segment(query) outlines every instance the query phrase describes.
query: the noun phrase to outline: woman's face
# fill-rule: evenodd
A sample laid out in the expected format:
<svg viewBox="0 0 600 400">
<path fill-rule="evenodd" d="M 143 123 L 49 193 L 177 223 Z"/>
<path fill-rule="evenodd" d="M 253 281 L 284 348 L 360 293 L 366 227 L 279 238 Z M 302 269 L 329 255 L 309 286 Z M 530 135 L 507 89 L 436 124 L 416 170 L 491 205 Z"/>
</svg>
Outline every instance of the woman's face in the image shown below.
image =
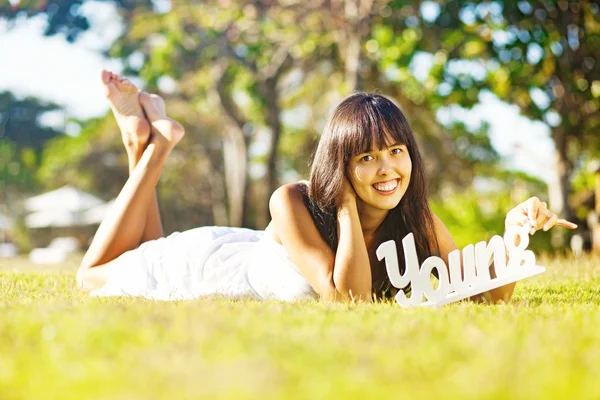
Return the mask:
<svg viewBox="0 0 600 400">
<path fill-rule="evenodd" d="M 348 167 L 347 176 L 357 195 L 365 204 L 381 210 L 390 210 L 396 207 L 404 195 L 409 185 L 412 168 L 411 158 L 406 145 L 396 144 L 389 147 L 380 149 L 374 149 L 370 152 L 360 154 L 351 158 Z"/>
</svg>

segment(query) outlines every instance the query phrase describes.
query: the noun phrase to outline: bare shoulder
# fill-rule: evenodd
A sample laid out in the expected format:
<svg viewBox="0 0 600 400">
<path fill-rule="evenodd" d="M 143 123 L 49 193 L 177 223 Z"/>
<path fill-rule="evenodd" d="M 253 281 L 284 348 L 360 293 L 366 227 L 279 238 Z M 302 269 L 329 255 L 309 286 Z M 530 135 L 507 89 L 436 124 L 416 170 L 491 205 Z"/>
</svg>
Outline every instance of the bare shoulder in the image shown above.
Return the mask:
<svg viewBox="0 0 600 400">
<path fill-rule="evenodd" d="M 310 214 L 303 197 L 307 189 L 307 181 L 302 181 L 284 185 L 277 189 L 272 195 L 269 203 L 272 219 L 270 226 L 273 231 L 273 235 L 286 249 L 290 257 L 318 294 L 329 299 L 335 291 L 331 280 L 334 262 L 334 254 L 320 234 Z"/>
<path fill-rule="evenodd" d="M 285 184 L 281 186 L 273 192 L 270 199 L 270 203 L 274 202 L 277 204 L 281 202 L 286 202 L 292 200 L 302 199 L 303 195 L 307 194 L 308 188 L 308 181 L 299 181 L 296 182 Z"/>
<path fill-rule="evenodd" d="M 298 212 L 306 209 L 304 201 L 304 196 L 307 195 L 308 187 L 306 180 L 283 185 L 276 189 L 271 196 L 269 202 L 269 207 L 271 215 L 274 220 L 279 216 L 283 214 L 287 214 L 289 212 Z"/>
</svg>

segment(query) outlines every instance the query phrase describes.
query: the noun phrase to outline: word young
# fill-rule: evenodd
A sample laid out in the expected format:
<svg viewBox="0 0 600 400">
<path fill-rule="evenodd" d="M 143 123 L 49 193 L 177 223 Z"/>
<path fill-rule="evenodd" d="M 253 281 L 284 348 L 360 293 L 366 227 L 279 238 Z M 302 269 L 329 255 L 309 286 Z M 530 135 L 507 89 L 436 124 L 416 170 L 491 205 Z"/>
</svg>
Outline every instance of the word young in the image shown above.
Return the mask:
<svg viewBox="0 0 600 400">
<path fill-rule="evenodd" d="M 376 251 L 378 260 L 385 259 L 387 273 L 393 286 L 402 289 L 411 283 L 411 295 L 409 299 L 400 289 L 395 299 L 402 307 L 417 306 L 437 306 L 455 302 L 492 289 L 545 272 L 545 267 L 537 266 L 534 252 L 525 249 L 529 243 L 529 232 L 530 228 L 527 224 L 523 227 L 512 227 L 507 230 L 503 238 L 497 235 L 493 236 L 487 245 L 485 241 L 466 246 L 462 252 L 463 274 L 461 271 L 460 250 L 453 251 L 448 255 L 449 269 L 440 257 L 432 256 L 425 260 L 420 268 L 413 234 L 409 233 L 402 241 L 404 252 L 406 270 L 402 276 L 399 270 L 396 243 L 392 240 L 382 243 Z M 431 274 L 434 269 L 438 272 L 439 282 L 438 287 L 434 289 Z M 496 277 L 492 278 L 489 271 L 493 260 Z M 509 260 L 507 265 L 506 249 L 509 253 Z M 424 303 L 423 296 L 427 299 Z M 515 244 L 518 237 L 518 245 Z"/>
</svg>

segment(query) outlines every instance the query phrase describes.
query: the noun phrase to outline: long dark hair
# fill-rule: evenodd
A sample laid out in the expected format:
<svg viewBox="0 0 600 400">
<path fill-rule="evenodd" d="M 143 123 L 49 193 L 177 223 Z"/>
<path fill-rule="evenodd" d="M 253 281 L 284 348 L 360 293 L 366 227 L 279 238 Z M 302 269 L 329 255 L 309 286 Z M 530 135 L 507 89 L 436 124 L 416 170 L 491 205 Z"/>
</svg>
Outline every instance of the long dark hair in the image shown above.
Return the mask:
<svg viewBox="0 0 600 400">
<path fill-rule="evenodd" d="M 406 192 L 398 205 L 390 211 L 375 233 L 376 246 L 388 240 L 395 240 L 398 251 L 398 258 L 401 274 L 405 271 L 402 239 L 411 231 L 414 235 L 417 253 L 421 262 L 430 256 L 439 253 L 438 243 L 434 230 L 433 215 L 428 205 L 427 182 L 424 165 L 414 134 L 401 110 L 389 99 L 379 94 L 357 93 L 348 97 L 338 105 L 330 116 L 323 131 L 312 162 L 308 192 L 308 203 L 309 209 L 322 236 L 335 253 L 338 244 L 336 212 L 341 202 L 344 180 L 350 159 L 359 154 L 370 151 L 375 146 L 380 149 L 392 143 L 406 144 L 412 163 L 412 170 L 409 185 Z M 379 262 L 377 266 L 372 265 L 373 289 L 377 297 L 388 297 L 392 295 L 391 285 L 383 262 Z"/>
</svg>

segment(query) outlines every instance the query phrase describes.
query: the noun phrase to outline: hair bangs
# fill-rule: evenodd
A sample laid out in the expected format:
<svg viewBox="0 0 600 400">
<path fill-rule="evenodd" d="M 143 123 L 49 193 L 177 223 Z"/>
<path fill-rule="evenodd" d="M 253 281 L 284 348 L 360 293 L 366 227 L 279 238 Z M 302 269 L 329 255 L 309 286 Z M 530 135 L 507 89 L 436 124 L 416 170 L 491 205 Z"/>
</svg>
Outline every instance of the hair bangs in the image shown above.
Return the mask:
<svg viewBox="0 0 600 400">
<path fill-rule="evenodd" d="M 348 110 L 352 117 L 347 119 L 350 123 L 345 127 L 347 131 L 342 135 L 344 143 L 343 144 L 345 154 L 349 157 L 379 149 L 387 148 L 398 144 L 409 145 L 410 141 L 409 137 L 410 131 L 407 123 L 398 107 L 389 100 L 384 98 L 373 96 L 365 96 L 355 103 L 352 110 Z"/>
<path fill-rule="evenodd" d="M 378 134 L 373 137 L 377 139 L 377 144 L 378 148 L 385 148 L 399 144 L 409 146 L 411 142 L 412 132 L 409 125 L 400 109 L 390 100 L 384 97 L 379 97 L 376 102 L 377 106 L 375 109 L 376 112 L 375 119 L 381 126 L 378 130 Z"/>
</svg>

